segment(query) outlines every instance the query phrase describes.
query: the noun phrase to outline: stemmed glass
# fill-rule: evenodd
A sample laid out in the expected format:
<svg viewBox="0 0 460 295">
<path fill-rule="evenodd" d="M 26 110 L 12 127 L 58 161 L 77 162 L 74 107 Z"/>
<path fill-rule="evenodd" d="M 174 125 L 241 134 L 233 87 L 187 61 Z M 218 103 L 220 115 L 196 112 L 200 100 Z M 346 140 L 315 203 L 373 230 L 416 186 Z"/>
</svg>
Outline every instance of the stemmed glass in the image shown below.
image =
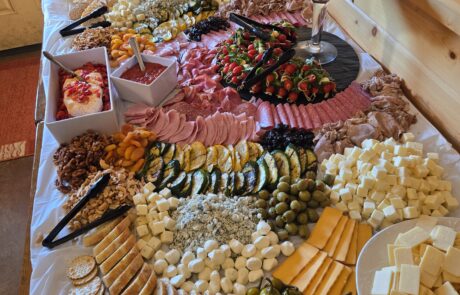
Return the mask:
<svg viewBox="0 0 460 295">
<path fill-rule="evenodd" d="M 337 51 L 336 47 L 332 44 L 325 41 L 321 41 L 321 36 L 324 22 L 327 10 L 327 5 L 330 0 L 313 0 L 312 32 L 311 39 L 307 41 L 298 42 L 294 49 L 296 50 L 296 56 L 307 59 L 315 58 L 320 64 L 326 64 L 331 62 L 335 60 L 337 56 Z"/>
</svg>

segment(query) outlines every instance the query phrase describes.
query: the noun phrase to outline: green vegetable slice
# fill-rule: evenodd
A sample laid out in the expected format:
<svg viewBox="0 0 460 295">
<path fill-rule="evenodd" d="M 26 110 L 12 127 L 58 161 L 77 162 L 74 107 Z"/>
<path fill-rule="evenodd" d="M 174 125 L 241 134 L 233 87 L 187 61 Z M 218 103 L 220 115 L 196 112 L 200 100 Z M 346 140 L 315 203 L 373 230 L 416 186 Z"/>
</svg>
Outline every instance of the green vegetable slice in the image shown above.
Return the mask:
<svg viewBox="0 0 460 295">
<path fill-rule="evenodd" d="M 167 164 L 173 159 L 175 154 L 176 146 L 175 144 L 170 144 L 168 148 L 167 148 L 163 154 L 163 159 L 166 164 Z"/>
<path fill-rule="evenodd" d="M 255 188 L 257 181 L 257 165 L 254 161 L 249 161 L 244 167 L 242 171 L 245 177 L 245 183 L 246 187 L 245 194 L 249 194 L 252 193 Z"/>
<path fill-rule="evenodd" d="M 263 189 L 266 185 L 268 182 L 268 177 L 269 173 L 268 168 L 265 162 L 266 161 L 261 161 L 258 163 L 257 170 L 257 180 L 253 193 L 257 193 Z"/>
<path fill-rule="evenodd" d="M 282 151 L 278 150 L 274 150 L 271 154 L 275 160 L 277 168 L 278 168 L 279 175 L 280 177 L 285 176 L 289 176 L 290 178 L 290 169 L 289 160 L 285 153 Z"/>
<path fill-rule="evenodd" d="M 275 159 L 269 152 L 267 152 L 260 158 L 259 159 L 259 163 L 263 161 L 264 161 L 268 168 L 269 173 L 268 176 L 268 184 L 271 188 L 275 188 L 278 182 L 279 177 L 279 173 Z"/>
<path fill-rule="evenodd" d="M 246 190 L 246 183 L 244 174 L 241 172 L 236 172 L 235 175 L 235 183 L 234 181 L 235 188 L 234 190 L 236 195 L 240 195 L 244 193 Z"/>
<path fill-rule="evenodd" d="M 192 178 L 191 195 L 196 195 L 201 193 L 205 191 L 208 185 L 208 174 L 205 170 L 201 169 L 194 171 Z"/>
<path fill-rule="evenodd" d="M 298 155 L 297 148 L 293 144 L 289 144 L 285 149 L 285 153 L 289 160 L 290 171 L 291 181 L 295 181 L 301 177 L 301 162 Z"/>
<path fill-rule="evenodd" d="M 161 180 L 164 166 L 164 162 L 162 158 L 161 157 L 157 157 L 150 162 L 148 170 L 146 172 L 145 177 L 145 181 L 154 183 L 156 186 Z"/>
<path fill-rule="evenodd" d="M 179 194 L 182 189 L 185 183 L 187 177 L 187 173 L 183 171 L 179 173 L 179 174 L 173 182 L 171 183 L 170 188 L 172 193 L 175 194 Z"/>
<path fill-rule="evenodd" d="M 184 198 L 188 197 L 190 195 L 192 184 L 192 173 L 187 173 L 185 181 L 182 189 L 179 194 L 179 197 Z"/>
<path fill-rule="evenodd" d="M 174 161 L 171 161 L 165 166 L 163 174 L 163 179 L 159 185 L 159 189 L 163 189 L 177 177 L 179 173 L 180 163 L 176 160 L 172 160 Z"/>
<path fill-rule="evenodd" d="M 210 174 L 210 183 L 208 187 L 208 193 L 216 193 L 219 191 L 221 179 L 221 172 L 219 169 L 215 168 L 214 168 Z"/>
</svg>

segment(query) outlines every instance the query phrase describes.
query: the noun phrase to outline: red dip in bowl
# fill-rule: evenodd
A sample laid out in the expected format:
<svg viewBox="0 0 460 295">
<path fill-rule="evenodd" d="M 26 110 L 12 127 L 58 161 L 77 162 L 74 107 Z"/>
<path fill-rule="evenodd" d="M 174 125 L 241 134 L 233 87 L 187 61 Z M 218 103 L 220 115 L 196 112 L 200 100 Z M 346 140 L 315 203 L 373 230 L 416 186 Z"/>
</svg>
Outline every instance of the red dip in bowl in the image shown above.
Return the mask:
<svg viewBox="0 0 460 295">
<path fill-rule="evenodd" d="M 126 71 L 120 76 L 123 79 L 129 80 L 147 85 L 152 83 L 155 79 L 159 77 L 166 68 L 167 67 L 160 64 L 144 62 L 145 66 L 145 72 L 142 72 L 137 64 Z"/>
</svg>

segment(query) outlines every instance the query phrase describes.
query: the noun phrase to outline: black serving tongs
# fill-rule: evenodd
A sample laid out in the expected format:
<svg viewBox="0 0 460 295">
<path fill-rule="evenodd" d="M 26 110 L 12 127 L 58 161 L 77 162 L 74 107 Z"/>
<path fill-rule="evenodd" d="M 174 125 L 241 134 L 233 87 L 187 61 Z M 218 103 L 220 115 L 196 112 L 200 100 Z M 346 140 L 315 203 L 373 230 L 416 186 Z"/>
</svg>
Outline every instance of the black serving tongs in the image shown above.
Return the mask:
<svg viewBox="0 0 460 295">
<path fill-rule="evenodd" d="M 275 30 L 279 32 L 283 32 L 285 31 L 281 28 L 277 26 L 269 24 L 266 24 L 260 23 L 249 18 L 234 13 L 230 13 L 229 20 L 241 26 L 242 27 L 255 35 L 265 41 L 269 40 L 270 36 L 270 34 L 261 29 L 266 29 Z"/>
<path fill-rule="evenodd" d="M 264 53 L 262 58 L 253 68 L 242 82 L 237 90 L 248 89 L 258 82 L 264 79 L 271 73 L 276 70 L 279 66 L 289 61 L 295 54 L 295 50 L 291 48 L 284 52 L 279 58 L 277 62 L 267 68 L 263 71 L 257 74 L 258 70 L 270 59 L 273 53 L 274 48 L 270 47 Z"/>
<path fill-rule="evenodd" d="M 61 238 L 53 241 L 62 230 L 72 219 L 84 207 L 87 202 L 101 193 L 108 184 L 110 179 L 110 174 L 105 174 L 91 186 L 87 193 L 61 220 L 42 242 L 43 246 L 51 249 L 57 246 L 75 238 L 84 233 L 108 221 L 116 218 L 122 215 L 132 207 L 128 205 L 124 205 L 112 210 L 109 210 L 102 215 L 102 217 L 71 233 Z"/>
<path fill-rule="evenodd" d="M 70 36 L 76 34 L 83 32 L 87 28 L 80 28 L 74 29 L 83 23 L 91 19 L 100 17 L 101 16 L 107 12 L 108 10 L 107 6 L 103 6 L 99 8 L 98 8 L 88 15 L 76 21 L 65 27 L 59 31 L 62 37 Z M 104 27 L 108 27 L 112 24 L 111 23 L 107 21 L 104 21 L 93 24 L 88 28 Z"/>
</svg>

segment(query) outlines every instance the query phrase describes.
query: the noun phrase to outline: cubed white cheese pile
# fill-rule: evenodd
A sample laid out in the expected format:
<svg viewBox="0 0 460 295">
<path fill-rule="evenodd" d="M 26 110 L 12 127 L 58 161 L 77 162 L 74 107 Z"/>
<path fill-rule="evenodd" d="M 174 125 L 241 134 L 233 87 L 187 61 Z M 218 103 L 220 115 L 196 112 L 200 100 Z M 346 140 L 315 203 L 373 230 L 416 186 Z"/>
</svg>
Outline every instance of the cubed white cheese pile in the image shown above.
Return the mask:
<svg viewBox="0 0 460 295">
<path fill-rule="evenodd" d="M 176 249 L 172 249 L 168 246 L 173 240 L 176 223 L 169 215 L 170 211 L 176 209 L 179 203 L 178 199 L 171 195 L 170 190 L 166 188 L 158 193 L 153 192 L 155 188 L 154 184 L 149 183 L 144 186 L 143 193 L 136 194 L 133 198 L 137 214 L 136 223 L 136 231 L 139 238 L 137 244 L 141 251 L 142 256 L 147 260 L 152 262 L 155 273 L 164 279 L 168 280 L 176 289 L 184 291 L 191 295 L 196 294 L 215 294 L 220 292 L 227 294 L 245 295 L 248 283 L 258 282 L 264 275 L 264 271 L 270 272 L 279 264 L 277 259 L 280 255 L 289 256 L 295 251 L 294 245 L 288 241 L 280 243 L 277 234 L 271 230 L 270 225 L 262 220 L 257 225 L 256 231 L 252 235 L 252 244 L 245 245 L 235 239 L 230 240 L 227 244 L 220 245 L 216 240 L 207 240 L 202 247 L 197 248 L 195 252 L 187 251 L 183 253 Z"/>
<path fill-rule="evenodd" d="M 133 12 L 135 8 L 140 4 L 140 0 L 119 0 L 112 7 L 110 12 L 106 14 L 108 22 L 109 20 L 113 27 L 121 28 L 126 27 L 124 28 L 129 28 L 133 27 L 133 23 L 136 21 L 141 21 L 145 19 L 145 15 L 143 14 L 134 15 Z"/>
<path fill-rule="evenodd" d="M 331 189 L 330 199 L 333 205 L 340 210 L 348 213 L 351 218 L 360 221 L 365 220 L 376 229 L 386 227 L 402 220 L 417 218 L 422 214 L 432 216 L 444 216 L 459 206 L 458 200 L 452 195 L 452 183 L 446 180 L 442 180 L 443 168 L 438 164 L 439 158 L 438 153 L 427 153 L 426 157 L 423 157 L 423 144 L 414 141 L 414 135 L 406 132 L 403 136 L 403 143 L 399 144 L 392 137 L 382 142 L 372 139 L 364 140 L 361 147 L 346 148 L 344 154 L 335 154 L 321 163 L 321 169 L 327 174 L 335 176 L 334 184 Z"/>
<path fill-rule="evenodd" d="M 436 218 L 423 215 L 418 221 L 415 227 L 408 231 L 399 235 L 393 244 L 387 245 L 388 249 L 388 260 L 389 266 L 383 268 L 375 273 L 371 295 L 395 294 L 424 295 L 436 294 L 437 295 L 451 295 L 458 294 L 453 285 L 460 283 L 460 235 L 452 228 L 442 225 L 437 225 Z"/>
</svg>

